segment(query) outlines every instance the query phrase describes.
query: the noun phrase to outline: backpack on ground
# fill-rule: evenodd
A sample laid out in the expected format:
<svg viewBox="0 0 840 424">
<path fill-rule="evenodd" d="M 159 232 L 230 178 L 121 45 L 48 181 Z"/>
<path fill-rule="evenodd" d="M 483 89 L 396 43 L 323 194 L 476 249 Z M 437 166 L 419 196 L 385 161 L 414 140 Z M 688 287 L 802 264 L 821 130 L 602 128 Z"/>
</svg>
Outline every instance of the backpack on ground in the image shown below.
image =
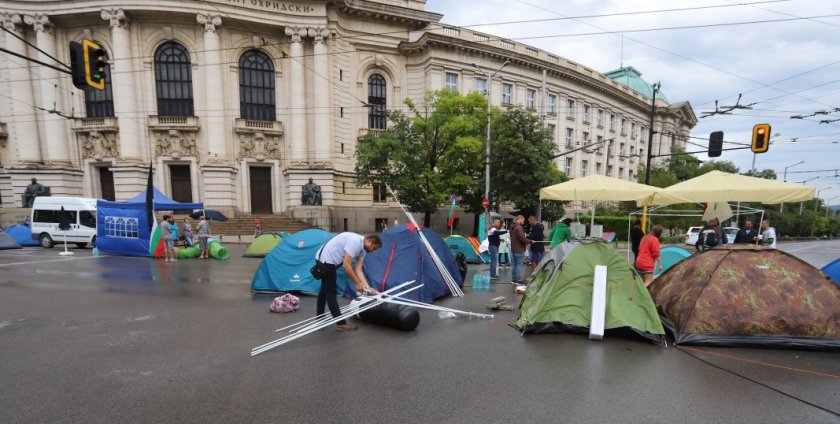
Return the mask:
<svg viewBox="0 0 840 424">
<path fill-rule="evenodd" d="M 300 306 L 300 299 L 296 296 L 287 293 L 281 296 L 275 298 L 272 302 L 270 306 L 270 312 L 293 312 L 299 310 Z"/>
</svg>

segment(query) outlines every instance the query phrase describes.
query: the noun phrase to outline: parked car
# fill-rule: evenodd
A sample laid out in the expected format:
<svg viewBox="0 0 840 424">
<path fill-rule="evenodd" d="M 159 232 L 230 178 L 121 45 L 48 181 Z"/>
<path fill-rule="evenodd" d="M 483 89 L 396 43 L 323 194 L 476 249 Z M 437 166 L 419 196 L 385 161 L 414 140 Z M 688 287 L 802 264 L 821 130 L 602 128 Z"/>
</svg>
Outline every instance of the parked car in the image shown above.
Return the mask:
<svg viewBox="0 0 840 424">
<path fill-rule="evenodd" d="M 685 234 L 685 243 L 689 245 L 696 245 L 700 231 L 704 227 L 690 227 Z M 727 238 L 727 243 L 730 244 L 734 243 L 737 234 L 740 228 L 734 227 L 724 227 L 723 231 Z"/>
<path fill-rule="evenodd" d="M 702 227 L 698 226 L 694 227 L 689 227 L 685 234 L 685 244 L 694 246 L 697 243 L 699 234 Z"/>
</svg>

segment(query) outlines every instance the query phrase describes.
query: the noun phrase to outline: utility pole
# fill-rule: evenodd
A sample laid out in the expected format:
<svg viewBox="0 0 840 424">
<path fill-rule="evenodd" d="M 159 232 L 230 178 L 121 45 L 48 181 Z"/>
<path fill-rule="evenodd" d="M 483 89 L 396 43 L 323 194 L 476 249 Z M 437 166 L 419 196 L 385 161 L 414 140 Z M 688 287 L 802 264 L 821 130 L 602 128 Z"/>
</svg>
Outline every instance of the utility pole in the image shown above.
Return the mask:
<svg viewBox="0 0 840 424">
<path fill-rule="evenodd" d="M 645 184 L 648 185 L 650 184 L 650 172 L 652 153 L 652 146 L 654 130 L 654 123 L 656 106 L 655 105 L 656 99 L 656 95 L 657 91 L 661 88 L 661 83 L 657 81 L 652 87 L 653 91 L 651 107 L 650 125 L 647 151 L 647 155 L 645 175 Z"/>
</svg>

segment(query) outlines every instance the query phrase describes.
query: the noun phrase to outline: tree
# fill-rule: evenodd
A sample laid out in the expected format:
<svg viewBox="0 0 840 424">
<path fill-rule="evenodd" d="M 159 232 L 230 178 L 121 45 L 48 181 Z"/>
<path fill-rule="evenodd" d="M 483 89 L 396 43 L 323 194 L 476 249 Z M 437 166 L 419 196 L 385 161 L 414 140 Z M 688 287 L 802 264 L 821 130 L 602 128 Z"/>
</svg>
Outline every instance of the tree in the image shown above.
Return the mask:
<svg viewBox="0 0 840 424">
<path fill-rule="evenodd" d="M 775 171 L 771 169 L 763 169 L 765 170 L 758 171 L 753 174 L 752 170 L 746 172 L 741 175 L 752 176 L 759 178 L 763 178 L 766 179 L 775 180 L 777 179 L 777 175 Z"/>
<path fill-rule="evenodd" d="M 736 174 L 739 172 L 739 168 L 731 161 L 722 161 L 712 160 L 704 163 L 699 167 L 697 175 L 702 175 L 714 170 L 730 173 Z"/>
<path fill-rule="evenodd" d="M 483 175 L 483 161 L 484 141 L 482 136 L 486 121 L 486 99 L 475 91 L 462 96 L 451 90 L 441 90 L 428 93 L 419 106 L 409 99 L 404 102 L 409 112 L 388 111 L 389 128 L 380 132 L 366 134 L 357 150 L 356 161 L 357 186 L 387 183 L 398 195 L 400 200 L 410 211 L 424 214 L 424 225 L 429 227 L 432 214 L 454 193 L 469 199 L 476 196 L 469 192 L 475 188 L 475 180 Z"/>
<path fill-rule="evenodd" d="M 539 202 L 539 189 L 568 180 L 564 173 L 557 169 L 552 160 L 556 148 L 551 131 L 542 125 L 537 115 L 524 109 L 520 106 L 515 106 L 498 113 L 491 122 L 491 189 L 495 194 L 494 199 L 497 203 L 512 202 L 520 214 L 527 215 L 535 213 Z M 564 211 L 560 202 L 547 202 L 542 211 L 543 220 L 553 221 L 562 218 Z"/>
<path fill-rule="evenodd" d="M 681 182 L 695 177 L 700 175 L 699 169 L 701 161 L 692 155 L 686 154 L 684 148 L 675 145 L 672 151 L 672 156 L 665 161 L 666 167 L 676 178 L 678 182 Z"/>
</svg>

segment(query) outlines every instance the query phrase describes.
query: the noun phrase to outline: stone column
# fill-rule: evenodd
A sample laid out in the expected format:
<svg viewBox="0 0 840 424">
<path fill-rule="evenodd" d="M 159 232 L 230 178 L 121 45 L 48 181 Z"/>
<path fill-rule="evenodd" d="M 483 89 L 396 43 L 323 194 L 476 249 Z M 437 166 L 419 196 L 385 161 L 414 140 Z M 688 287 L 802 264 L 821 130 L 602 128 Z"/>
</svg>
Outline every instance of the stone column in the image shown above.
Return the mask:
<svg viewBox="0 0 840 424">
<path fill-rule="evenodd" d="M 110 21 L 112 50 L 109 54 L 111 60 L 110 65 L 110 73 L 107 77 L 111 79 L 114 106 L 119 128 L 119 151 L 122 158 L 130 161 L 143 162 L 143 152 L 147 151 L 141 147 L 141 134 L 139 122 L 143 117 L 138 114 L 137 105 L 137 95 L 134 82 L 134 61 L 129 36 L 128 18 L 122 9 L 103 9 L 100 16 L 103 20 Z"/>
<path fill-rule="evenodd" d="M 10 103 L 11 118 L 9 124 L 8 150 L 10 154 L 11 161 L 23 164 L 42 163 L 42 158 L 37 125 L 36 114 L 34 107 L 35 103 L 31 82 L 33 79 L 29 61 L 9 56 L 6 61 L 9 71 L 10 87 L 10 100 L 4 100 Z M 11 14 L 4 14 L 0 17 L 4 28 L 22 38 L 25 36 L 21 25 L 23 21 L 21 15 Z M 26 43 L 5 32 L 6 46 L 9 50 L 28 57 Z"/>
<path fill-rule="evenodd" d="M 332 157 L 331 120 L 332 112 L 329 99 L 331 82 L 323 80 L 319 75 L 327 77 L 332 74 L 328 70 L 329 65 L 326 42 L 325 38 L 329 36 L 329 30 L 325 28 L 309 28 L 309 35 L 314 38 L 314 65 L 315 71 L 313 76 L 316 80 L 313 85 L 314 111 L 313 115 L 315 119 L 313 139 L 314 143 L 313 149 L 314 153 L 312 160 L 317 164 L 330 164 Z"/>
<path fill-rule="evenodd" d="M 47 140 L 41 140 L 41 147 L 42 157 L 45 163 L 65 166 L 70 164 L 69 145 L 67 135 L 65 118 L 45 111 L 41 111 L 41 122 L 44 127 L 44 134 Z M 54 29 L 47 15 L 24 15 L 24 20 L 27 25 L 32 25 L 36 33 L 36 41 L 39 49 L 38 58 L 41 62 L 50 63 L 54 61 L 48 56 L 57 57 Z M 59 82 L 59 71 L 46 67 L 40 67 L 34 75 L 40 75 L 40 107 L 65 112 L 62 100 L 64 96 L 57 86 Z"/>
<path fill-rule="evenodd" d="M 197 14 L 197 23 L 204 25 L 204 52 L 205 92 L 206 104 L 205 108 L 206 118 L 202 125 L 208 145 L 208 162 L 226 162 L 227 154 L 225 123 L 225 109 L 222 65 L 219 36 L 216 28 L 223 22 L 219 15 L 207 15 Z"/>
<path fill-rule="evenodd" d="M 293 27 L 285 27 L 285 33 L 291 37 L 289 65 L 290 87 L 289 108 L 289 123 L 287 131 L 288 135 L 286 142 L 288 147 L 288 166 L 308 166 L 308 152 L 306 140 L 306 108 L 303 48 L 301 37 L 306 36 L 308 32 L 305 28 Z"/>
</svg>

